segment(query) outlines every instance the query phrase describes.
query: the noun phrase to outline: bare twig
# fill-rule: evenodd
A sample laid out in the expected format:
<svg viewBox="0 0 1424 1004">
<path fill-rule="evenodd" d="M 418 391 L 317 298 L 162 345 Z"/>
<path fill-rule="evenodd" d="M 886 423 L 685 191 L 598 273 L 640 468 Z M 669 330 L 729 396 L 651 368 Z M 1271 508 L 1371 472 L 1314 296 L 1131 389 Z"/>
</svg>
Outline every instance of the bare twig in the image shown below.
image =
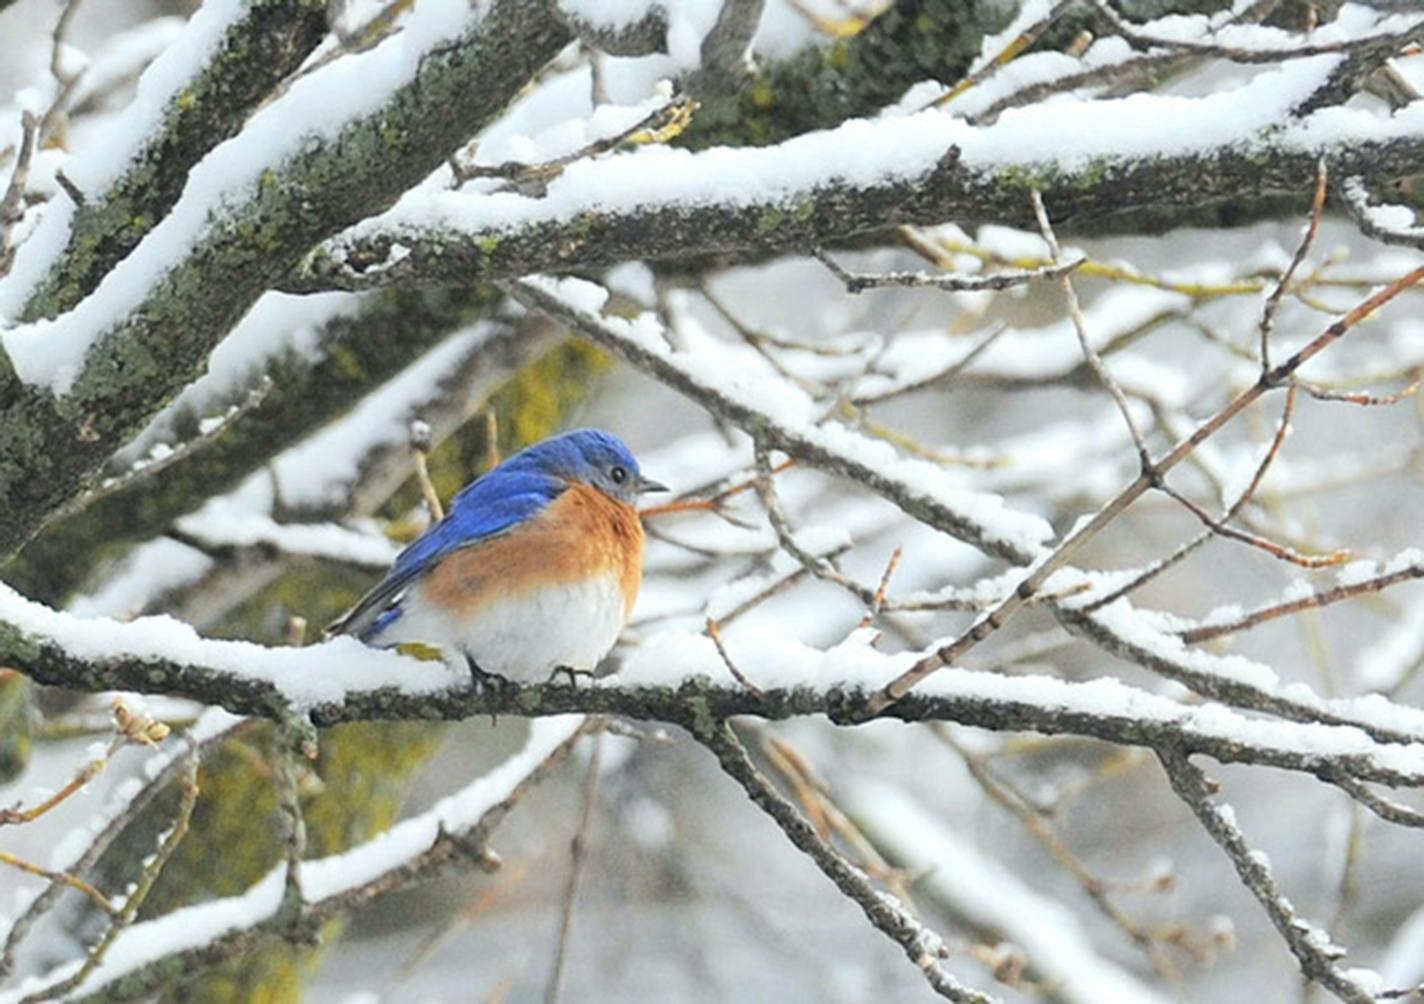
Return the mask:
<svg viewBox="0 0 1424 1004">
<path fill-rule="evenodd" d="M 880 582 L 859 626 L 863 628 L 868 627 L 879 614 L 885 603 L 889 584 L 903 556 L 904 550 L 903 546 L 897 546 L 888 561 Z"/>
<path fill-rule="evenodd" d="M 1092 345 L 1085 316 L 1071 280 L 1065 272 L 1060 279 L 1080 349 L 1099 382 L 1112 398 L 1121 415 L 1136 448 L 1140 462 L 1144 469 L 1150 466 L 1151 460 L 1147 445 L 1133 417 L 1124 392 L 1108 370 L 1100 355 Z M 1041 233 L 1048 246 L 1051 260 L 1056 263 L 1062 259 L 1062 252 L 1040 194 L 1036 189 L 1029 192 L 1034 212 Z"/>
<path fill-rule="evenodd" d="M 570 843 L 570 866 L 561 907 L 556 949 L 551 972 L 545 995 L 545 1004 L 559 1004 L 563 996 L 568 952 L 581 881 L 588 854 L 589 836 L 596 804 L 601 770 L 603 738 L 599 730 L 593 735 L 577 829 Z"/>
<path fill-rule="evenodd" d="M 427 458 L 432 446 L 430 425 L 418 419 L 410 424 L 410 441 L 418 481 L 431 523 L 439 522 L 444 516 L 444 510 L 429 472 Z"/>
<path fill-rule="evenodd" d="M 1424 578 L 1424 566 L 1411 563 L 1402 569 L 1311 593 L 1305 596 L 1259 607 L 1223 623 L 1208 624 L 1179 632 L 1179 637 L 1189 645 L 1244 631 L 1278 618 L 1310 609 L 1320 608 L 1348 599 L 1378 592 L 1397 584 Z"/>
<path fill-rule="evenodd" d="M 49 879 L 51 883 L 69 887 L 81 892 L 103 911 L 111 916 L 117 916 L 118 910 L 106 896 L 89 883 L 71 872 L 49 869 L 32 863 L 10 852 L 0 850 L 0 863 L 33 875 Z"/>
<path fill-rule="evenodd" d="M 1104 915 L 1147 954 L 1156 970 L 1167 979 L 1178 979 L 1180 975 L 1157 938 L 1125 914 L 1111 898 L 1108 883 L 1091 873 L 1078 857 L 1073 854 L 1045 820 L 1044 813 L 1021 792 L 993 770 L 985 758 L 971 751 L 957 741 L 947 726 L 936 724 L 933 728 L 934 734 L 960 756 L 971 776 L 990 799 L 1015 817 L 1029 834 L 1042 845 L 1060 866 L 1069 873 Z"/>
<path fill-rule="evenodd" d="M 730 656 L 721 637 L 718 621 L 710 616 L 706 621 L 705 629 L 708 636 L 712 641 L 720 657 L 730 673 L 736 681 L 751 692 L 759 695 L 764 692 L 745 676 L 745 675 L 736 665 Z"/>
<path fill-rule="evenodd" d="M 1323 158 L 1318 162 L 1316 186 L 1307 226 L 1286 269 L 1276 282 L 1266 300 L 1258 327 L 1260 361 L 1262 373 L 1270 371 L 1269 341 L 1282 298 L 1313 244 L 1317 234 L 1326 196 L 1328 175 L 1327 163 Z"/>
<path fill-rule="evenodd" d="M 61 998 L 82 985 L 102 962 L 119 935 L 133 923 L 141 906 L 168 862 L 186 834 L 198 794 L 197 777 L 199 758 L 195 749 L 188 757 L 182 781 L 182 797 L 173 825 L 161 838 L 156 852 L 148 859 L 138 880 L 116 916 L 105 930 L 99 941 L 90 949 L 82 965 L 68 978 L 22 998 L 21 1004 L 31 1004 Z"/>
</svg>

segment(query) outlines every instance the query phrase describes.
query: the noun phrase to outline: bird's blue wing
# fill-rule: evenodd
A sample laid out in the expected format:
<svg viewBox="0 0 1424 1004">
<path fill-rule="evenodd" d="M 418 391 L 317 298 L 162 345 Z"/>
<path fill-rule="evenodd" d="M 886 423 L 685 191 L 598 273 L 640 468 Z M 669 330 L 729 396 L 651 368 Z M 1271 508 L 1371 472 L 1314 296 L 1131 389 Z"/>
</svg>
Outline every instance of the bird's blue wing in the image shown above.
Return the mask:
<svg viewBox="0 0 1424 1004">
<path fill-rule="evenodd" d="M 387 576 L 358 602 L 352 610 L 328 628 L 329 634 L 352 634 L 368 642 L 400 616 L 400 602 L 409 586 L 449 552 L 502 534 L 542 511 L 565 487 L 562 480 L 537 471 L 497 468 L 469 485 L 455 496 L 449 514 L 405 548 L 398 556 Z"/>
</svg>

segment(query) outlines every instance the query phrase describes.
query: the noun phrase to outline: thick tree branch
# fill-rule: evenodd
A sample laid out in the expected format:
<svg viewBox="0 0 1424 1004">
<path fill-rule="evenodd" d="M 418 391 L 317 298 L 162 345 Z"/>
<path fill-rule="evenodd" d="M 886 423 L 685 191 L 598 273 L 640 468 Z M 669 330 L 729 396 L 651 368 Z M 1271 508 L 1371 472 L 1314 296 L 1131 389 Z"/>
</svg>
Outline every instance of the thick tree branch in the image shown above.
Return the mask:
<svg viewBox="0 0 1424 1004">
<path fill-rule="evenodd" d="M 158 124 L 134 123 L 143 143 L 119 177 L 90 192 L 68 220 L 68 240 L 54 256 L 28 296 L 19 320 L 51 317 L 73 306 L 162 219 L 177 200 L 192 167 L 212 148 L 236 133 L 259 103 L 309 55 L 326 33 L 326 4 L 309 0 L 249 0 L 220 36 L 202 68 L 174 92 Z M 47 228 L 66 222 L 58 219 L 46 222 Z M 176 44 L 203 44 L 190 39 Z"/>
<path fill-rule="evenodd" d="M 116 316 L 98 295 L 49 325 L 6 331 L 5 345 L 21 379 L 41 379 L 46 385 L 0 388 L 0 557 L 10 556 L 154 410 L 193 377 L 213 347 L 243 313 L 319 239 L 392 202 L 437 166 L 493 116 L 570 37 L 545 4 L 507 1 L 476 7 L 467 23 L 444 42 L 440 9 L 425 15 L 429 49 L 385 100 L 359 112 L 324 138 L 314 136 L 279 165 L 242 184 L 230 177 L 234 201 L 219 213 L 202 185 L 189 184 L 190 206 L 184 200 L 138 249 L 110 274 L 113 288 L 136 301 Z M 232 144 L 264 144 L 275 139 L 287 103 L 301 104 L 304 85 L 332 72 L 357 73 L 372 58 L 389 74 L 406 64 L 417 29 L 414 22 L 396 39 L 329 65 L 266 108 Z M 123 288 L 124 271 L 145 272 L 145 250 L 160 253 L 164 241 L 180 237 L 185 227 L 195 227 L 188 254 Z M 82 365 L 70 384 L 62 372 L 49 372 L 62 338 L 85 346 Z M 25 345 L 39 371 L 21 366 L 16 347 Z M 66 390 L 57 400 L 50 387 Z"/>
<path fill-rule="evenodd" d="M 679 666 L 649 665 L 645 654 L 618 681 L 581 687 L 558 683 L 473 691 L 465 678 L 442 665 L 366 649 L 348 638 L 300 649 L 204 640 L 160 617 L 125 624 L 83 620 L 45 610 L 12 594 L 0 593 L 5 608 L 0 623 L 0 660 L 44 684 L 91 692 L 123 690 L 190 698 L 240 714 L 322 727 L 359 720 L 456 720 L 486 714 L 544 715 L 570 713 L 609 714 L 682 725 L 697 735 L 730 716 L 751 715 L 773 720 L 818 714 L 844 725 L 866 722 L 866 702 L 879 680 L 841 677 L 830 652 L 813 688 L 800 679 L 774 683 L 766 678 L 774 669 L 754 670 L 759 694 L 729 679 L 711 641 L 702 636 L 677 646 Z M 1010 677 L 959 670 L 929 680 L 877 716 L 899 721 L 953 721 L 986 729 L 1083 736 L 1120 744 L 1158 748 L 1165 744 L 1227 763 L 1253 763 L 1314 774 L 1332 782 L 1343 773 L 1361 780 L 1408 787 L 1424 787 L 1424 743 L 1374 742 L 1356 728 L 1258 721 L 1219 706 L 1209 713 L 1112 682 L 1075 684 L 1044 677 Z M 884 679 L 914 661 L 911 654 L 885 658 Z M 107 654 L 86 654 L 98 642 Z M 765 653 L 761 660 L 780 661 L 775 653 Z M 738 653 L 745 666 L 753 654 Z"/>
<path fill-rule="evenodd" d="M 1029 192 L 1037 189 L 1061 229 L 1096 223 L 1123 212 L 1194 209 L 1221 200 L 1303 195 L 1313 190 L 1319 159 L 1326 159 L 1335 178 L 1357 174 L 1376 182 L 1410 173 L 1424 155 L 1424 131 L 1410 124 L 1419 116 L 1399 116 L 1393 125 L 1362 120 L 1360 134 L 1318 138 L 1312 116 L 1289 128 L 1244 123 L 1238 136 L 1205 146 L 1164 142 L 1161 152 L 1124 155 L 1120 137 L 1081 135 L 1073 157 L 1035 159 L 1038 145 L 1023 121 L 972 129 L 946 113 L 926 112 L 912 118 L 849 123 L 838 130 L 792 139 L 777 147 L 696 154 L 653 149 L 570 168 L 540 200 L 502 194 L 443 193 L 410 203 L 392 218 L 375 218 L 318 247 L 281 286 L 293 292 L 440 284 L 605 266 L 629 259 L 682 260 L 716 256 L 801 252 L 901 224 L 978 223 L 1035 227 Z M 846 145 L 885 152 L 880 165 L 860 165 L 850 178 L 839 161 Z M 755 187 L 723 192 L 728 173 L 757 178 Z"/>
</svg>

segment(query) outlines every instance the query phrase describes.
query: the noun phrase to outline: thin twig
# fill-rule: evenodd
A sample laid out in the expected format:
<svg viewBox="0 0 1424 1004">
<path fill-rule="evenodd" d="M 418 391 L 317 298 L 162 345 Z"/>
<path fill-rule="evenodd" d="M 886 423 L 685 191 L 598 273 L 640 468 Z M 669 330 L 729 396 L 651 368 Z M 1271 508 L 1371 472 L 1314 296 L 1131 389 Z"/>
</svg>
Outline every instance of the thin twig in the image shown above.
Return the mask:
<svg viewBox="0 0 1424 1004">
<path fill-rule="evenodd" d="M 410 424 L 410 439 L 417 479 L 432 524 L 444 519 L 444 510 L 429 472 L 427 458 L 432 446 L 430 425 L 418 419 Z"/>
<path fill-rule="evenodd" d="M 1271 390 L 1288 385 L 1297 370 L 1399 294 L 1424 279 L 1424 266 L 1420 266 L 1364 299 L 1282 363 L 1260 377 L 1165 454 L 1149 465 L 1130 483 L 1088 519 L 1079 523 L 1057 546 L 1037 560 L 1013 592 L 992 609 L 981 616 L 958 638 L 928 655 L 877 692 L 865 710 L 873 715 L 904 695 L 919 682 L 945 665 L 950 665 L 998 629 L 1043 587 L 1044 583 L 1076 554 L 1079 549 L 1118 517 L 1135 500 L 1160 483 L 1168 472 L 1240 413 Z"/>
<path fill-rule="evenodd" d="M 944 724 L 935 723 L 933 733 L 960 756 L 971 776 L 991 800 L 1014 816 L 1031 836 L 1070 874 L 1103 914 L 1149 956 L 1155 969 L 1167 979 L 1180 979 L 1180 974 L 1163 950 L 1160 942 L 1125 914 L 1110 897 L 1108 883 L 1091 873 L 1078 857 L 1072 853 L 1044 819 L 1044 813 L 1013 785 L 993 771 L 986 759 L 960 744 Z"/>
<path fill-rule="evenodd" d="M 568 950 L 581 882 L 588 854 L 588 844 L 597 798 L 601 769 L 603 740 L 602 731 L 593 734 L 578 826 L 570 844 L 570 867 L 562 902 L 555 955 L 545 995 L 545 1004 L 560 1004 L 564 988 Z"/>
<path fill-rule="evenodd" d="M 765 692 L 748 679 L 731 658 L 721 637 L 718 621 L 708 616 L 705 626 L 706 633 L 713 643 L 715 648 L 727 669 L 737 682 L 754 694 L 761 695 Z"/>
<path fill-rule="evenodd" d="M 1145 470 L 1152 463 L 1145 440 L 1133 417 L 1124 392 L 1110 373 L 1098 352 L 1093 348 L 1085 317 L 1074 286 L 1065 271 L 1060 280 L 1080 349 L 1099 382 L 1112 398 L 1121 415 L 1136 448 L 1140 463 Z M 1035 189 L 1029 192 L 1034 212 L 1041 233 L 1049 249 L 1050 258 L 1055 264 L 1062 259 L 1062 253 L 1039 190 Z"/>
<path fill-rule="evenodd" d="M 912 288 L 929 288 L 952 292 L 1000 291 L 1024 285 L 1037 280 L 1059 278 L 1081 267 L 1087 259 L 1081 256 L 1064 262 L 1056 262 L 1037 268 L 1011 270 L 985 275 L 945 274 L 922 272 L 854 273 L 847 270 L 822 249 L 818 248 L 812 252 L 842 283 L 849 293 L 858 294 L 873 289 L 889 287 Z"/>
<path fill-rule="evenodd" d="M 879 614 L 886 601 L 886 594 L 891 580 L 903 556 L 904 550 L 903 546 L 897 546 L 890 557 L 871 602 L 858 627 L 864 628 L 869 626 Z"/>
<path fill-rule="evenodd" d="M 1162 483 L 1156 488 L 1184 507 L 1214 534 L 1243 543 L 1266 553 L 1279 560 L 1309 569 L 1318 569 L 1335 566 L 1343 563 L 1351 557 L 1350 551 L 1339 550 L 1317 555 L 1303 554 L 1288 546 L 1271 541 L 1260 535 L 1226 525 L 1223 521 L 1214 517 L 1202 507 L 1169 485 Z"/>
<path fill-rule="evenodd" d="M 82 965 L 67 979 L 23 998 L 19 1004 L 32 1004 L 61 998 L 84 983 L 103 961 L 117 937 L 134 922 L 140 908 L 166 865 L 186 834 L 197 799 L 199 757 L 195 749 L 188 756 L 182 782 L 182 797 L 173 825 L 161 839 L 156 853 L 147 861 L 137 882 L 118 913 L 99 940 L 88 953 Z"/>
<path fill-rule="evenodd" d="M 75 889 L 86 896 L 103 911 L 111 916 L 116 916 L 118 911 L 109 898 L 92 885 L 73 873 L 67 871 L 48 869 L 25 860 L 10 852 L 0 850 L 0 863 L 30 874 L 48 879 L 52 882 Z"/>
<path fill-rule="evenodd" d="M 1060 18 L 1065 11 L 1076 4 L 1079 0 L 1059 0 L 1044 17 L 1028 26 L 979 68 L 955 84 L 928 107 L 941 107 L 958 96 L 988 79 L 1023 52 Z"/>
<path fill-rule="evenodd" d="M 1322 216 L 1327 188 L 1328 172 L 1326 161 L 1322 157 L 1317 166 L 1317 181 L 1307 226 L 1290 262 L 1273 287 L 1266 300 L 1258 327 L 1260 364 L 1263 373 L 1270 371 L 1269 341 L 1282 299 L 1296 272 L 1307 256 L 1318 232 L 1320 220 Z"/>
<path fill-rule="evenodd" d="M 1194 644 L 1247 630 L 1280 617 L 1310 609 L 1321 608 L 1350 598 L 1379 592 L 1396 584 L 1424 578 L 1424 565 L 1411 564 L 1406 567 L 1390 573 L 1312 593 L 1302 597 L 1263 606 L 1243 614 L 1227 622 L 1206 625 L 1181 631 L 1177 634 L 1186 644 Z"/>
</svg>

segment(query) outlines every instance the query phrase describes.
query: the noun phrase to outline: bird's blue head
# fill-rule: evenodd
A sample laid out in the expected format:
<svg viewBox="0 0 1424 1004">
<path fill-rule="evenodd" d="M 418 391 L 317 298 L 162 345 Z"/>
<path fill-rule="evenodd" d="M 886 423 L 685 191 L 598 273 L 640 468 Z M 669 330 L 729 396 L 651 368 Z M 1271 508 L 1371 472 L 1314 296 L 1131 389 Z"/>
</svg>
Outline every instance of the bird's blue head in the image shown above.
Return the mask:
<svg viewBox="0 0 1424 1004">
<path fill-rule="evenodd" d="M 667 490 L 664 486 L 643 476 L 637 462 L 625 444 L 615 436 L 597 429 L 579 429 L 546 439 L 526 449 L 506 462 L 511 467 L 523 467 L 570 481 L 587 483 L 620 502 L 632 504 L 638 495 L 646 492 Z"/>
</svg>

